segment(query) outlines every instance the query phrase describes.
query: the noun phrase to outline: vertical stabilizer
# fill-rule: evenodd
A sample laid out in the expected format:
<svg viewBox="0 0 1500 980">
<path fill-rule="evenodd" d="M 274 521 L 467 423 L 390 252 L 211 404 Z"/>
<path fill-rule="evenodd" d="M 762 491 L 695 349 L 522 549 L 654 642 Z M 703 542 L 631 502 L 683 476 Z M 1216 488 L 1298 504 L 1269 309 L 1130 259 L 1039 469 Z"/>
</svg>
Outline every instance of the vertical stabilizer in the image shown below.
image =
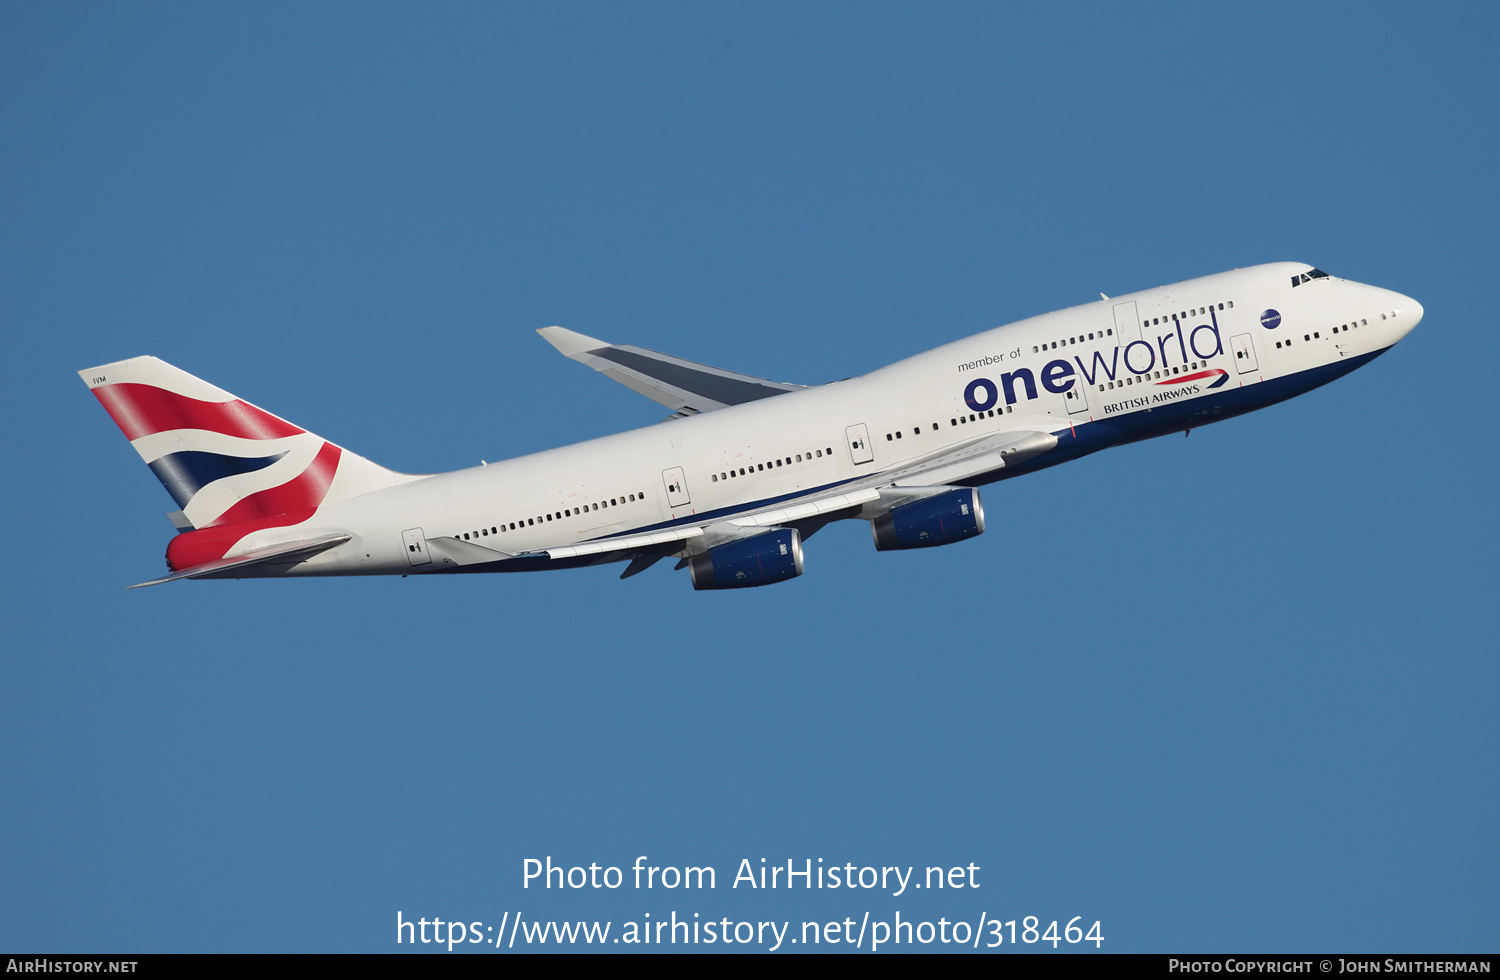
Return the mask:
<svg viewBox="0 0 1500 980">
<path fill-rule="evenodd" d="M 79 371 L 82 378 L 179 506 L 183 525 L 198 529 L 252 521 L 263 527 L 294 525 L 312 516 L 319 507 L 413 479 L 378 465 L 152 356 L 143 356 Z"/>
</svg>

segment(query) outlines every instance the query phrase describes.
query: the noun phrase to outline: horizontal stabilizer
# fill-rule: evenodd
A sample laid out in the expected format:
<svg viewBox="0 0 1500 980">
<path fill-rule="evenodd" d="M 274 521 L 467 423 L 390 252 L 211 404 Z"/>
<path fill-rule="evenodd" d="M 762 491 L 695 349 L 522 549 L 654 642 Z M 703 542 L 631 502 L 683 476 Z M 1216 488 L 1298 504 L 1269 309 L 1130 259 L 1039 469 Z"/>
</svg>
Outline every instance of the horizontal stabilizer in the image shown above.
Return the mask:
<svg viewBox="0 0 1500 980">
<path fill-rule="evenodd" d="M 801 389 L 805 386 L 777 382 L 708 366 L 631 345 L 615 345 L 557 326 L 552 326 L 536 331 L 566 356 L 685 416 L 753 401 Z"/>
<path fill-rule="evenodd" d="M 192 567 L 162 578 L 126 587 L 139 588 L 178 580 L 216 575 L 260 564 L 295 564 L 350 540 L 352 536 L 346 533 L 336 533 L 315 538 L 280 544 L 254 550 L 243 555 L 223 558 Z"/>
</svg>

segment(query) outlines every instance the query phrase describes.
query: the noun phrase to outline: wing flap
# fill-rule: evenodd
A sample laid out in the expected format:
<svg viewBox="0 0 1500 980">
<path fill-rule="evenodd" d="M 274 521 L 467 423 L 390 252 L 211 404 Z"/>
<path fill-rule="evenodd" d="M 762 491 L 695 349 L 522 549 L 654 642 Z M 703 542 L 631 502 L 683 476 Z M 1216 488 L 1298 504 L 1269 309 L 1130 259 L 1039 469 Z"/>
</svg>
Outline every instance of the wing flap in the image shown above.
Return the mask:
<svg viewBox="0 0 1500 980">
<path fill-rule="evenodd" d="M 552 559 L 558 559 L 621 552 L 631 552 L 700 536 L 704 534 L 703 526 L 688 525 L 655 532 L 604 539 L 567 546 L 545 549 L 545 553 Z"/>
<path fill-rule="evenodd" d="M 836 511 L 857 507 L 880 498 L 880 492 L 873 488 L 869 488 L 816 499 L 802 503 L 731 519 L 728 523 L 742 527 L 767 527 L 785 524 Z"/>
<path fill-rule="evenodd" d="M 1016 464 L 1049 451 L 1057 446 L 1059 439 L 1049 431 L 996 433 L 953 451 L 939 455 L 896 473 L 889 483 L 897 487 L 950 484 Z"/>
</svg>

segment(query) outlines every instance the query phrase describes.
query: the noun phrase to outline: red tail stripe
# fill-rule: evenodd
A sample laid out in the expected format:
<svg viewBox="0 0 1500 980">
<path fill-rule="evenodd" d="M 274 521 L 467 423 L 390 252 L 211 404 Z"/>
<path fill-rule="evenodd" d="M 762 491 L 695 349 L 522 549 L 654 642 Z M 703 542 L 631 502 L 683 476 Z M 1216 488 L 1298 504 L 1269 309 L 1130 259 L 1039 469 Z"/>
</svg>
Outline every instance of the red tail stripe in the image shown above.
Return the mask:
<svg viewBox="0 0 1500 980">
<path fill-rule="evenodd" d="M 177 535 L 169 542 L 166 554 L 168 565 L 174 571 L 182 571 L 224 557 L 228 550 L 248 534 L 261 529 L 294 525 L 310 517 L 310 513 L 284 515 L 241 523 L 206 528 Z"/>
<path fill-rule="evenodd" d="M 208 525 L 212 527 L 282 515 L 300 514 L 299 521 L 312 514 L 322 502 L 335 475 L 341 453 L 339 446 L 325 442 L 313 461 L 301 474 L 284 484 L 255 493 L 240 500 Z"/>
<path fill-rule="evenodd" d="M 230 548 L 247 535 L 260 529 L 295 525 L 310 518 L 321 503 L 336 470 L 341 451 L 334 444 L 325 444 L 309 468 L 288 483 L 245 498 L 214 523 L 201 529 L 177 535 L 168 545 L 167 563 L 176 572 L 222 558 Z"/>
<path fill-rule="evenodd" d="M 302 434 L 304 430 L 243 401 L 211 402 L 194 399 L 150 385 L 134 383 L 119 383 L 95 387 L 92 391 L 130 441 L 150 434 L 177 429 L 199 429 L 247 439 L 270 439 Z"/>
</svg>

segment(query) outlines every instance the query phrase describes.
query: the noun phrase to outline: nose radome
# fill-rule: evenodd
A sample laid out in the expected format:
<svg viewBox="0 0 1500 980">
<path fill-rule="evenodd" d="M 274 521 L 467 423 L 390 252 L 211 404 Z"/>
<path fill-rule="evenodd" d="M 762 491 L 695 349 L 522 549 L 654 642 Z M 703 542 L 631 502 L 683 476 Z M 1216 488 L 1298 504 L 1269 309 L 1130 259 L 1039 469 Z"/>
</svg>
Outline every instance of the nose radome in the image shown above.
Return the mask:
<svg viewBox="0 0 1500 980">
<path fill-rule="evenodd" d="M 1422 305 L 1413 298 L 1397 293 L 1391 293 L 1392 305 L 1397 326 L 1401 329 L 1403 336 L 1416 326 L 1422 319 L 1424 312 Z"/>
<path fill-rule="evenodd" d="M 1398 313 L 1404 317 L 1408 317 L 1410 321 L 1409 327 L 1414 326 L 1421 321 L 1425 310 L 1417 300 L 1402 295 L 1401 302 L 1398 306 Z"/>
</svg>

